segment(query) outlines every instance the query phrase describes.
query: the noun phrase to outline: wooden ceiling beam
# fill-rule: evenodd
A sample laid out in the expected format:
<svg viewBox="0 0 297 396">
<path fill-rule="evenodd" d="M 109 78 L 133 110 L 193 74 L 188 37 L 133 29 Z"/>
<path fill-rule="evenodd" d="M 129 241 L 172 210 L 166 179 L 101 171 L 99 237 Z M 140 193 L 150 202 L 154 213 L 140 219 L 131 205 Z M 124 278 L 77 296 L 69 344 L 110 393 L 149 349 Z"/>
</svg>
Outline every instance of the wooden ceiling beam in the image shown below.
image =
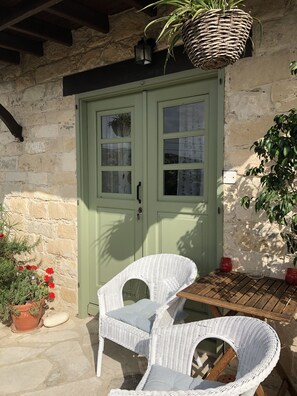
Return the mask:
<svg viewBox="0 0 297 396">
<path fill-rule="evenodd" d="M 50 8 L 44 10 L 47 12 L 69 20 L 80 25 L 89 27 L 89 28 L 105 33 L 109 33 L 109 24 L 108 15 L 104 14 L 82 5 L 68 0 L 64 0 L 62 3 Z"/>
<path fill-rule="evenodd" d="M 0 61 L 11 64 L 20 64 L 20 56 L 19 52 L 6 49 L 2 48 L 0 48 Z"/>
<path fill-rule="evenodd" d="M 9 27 L 26 19 L 48 8 L 61 2 L 63 0 L 26 0 L 17 5 L 12 12 L 6 14 L 2 14 L 0 18 L 0 31 L 2 31 Z"/>
<path fill-rule="evenodd" d="M 18 32 L 30 34 L 32 36 L 39 38 L 39 39 L 52 41 L 67 46 L 71 46 L 73 42 L 72 39 L 72 35 L 71 30 L 63 28 L 59 26 L 51 24 L 47 22 L 42 21 L 42 22 L 36 19 L 30 18 L 30 20 L 27 20 L 10 27 L 10 30 L 18 31 Z"/>
<path fill-rule="evenodd" d="M 8 34 L 1 31 L 0 36 L 0 47 L 7 49 L 29 53 L 38 56 L 42 56 L 43 54 L 43 47 L 42 43 L 38 42 L 36 42 L 26 39 Z"/>
</svg>

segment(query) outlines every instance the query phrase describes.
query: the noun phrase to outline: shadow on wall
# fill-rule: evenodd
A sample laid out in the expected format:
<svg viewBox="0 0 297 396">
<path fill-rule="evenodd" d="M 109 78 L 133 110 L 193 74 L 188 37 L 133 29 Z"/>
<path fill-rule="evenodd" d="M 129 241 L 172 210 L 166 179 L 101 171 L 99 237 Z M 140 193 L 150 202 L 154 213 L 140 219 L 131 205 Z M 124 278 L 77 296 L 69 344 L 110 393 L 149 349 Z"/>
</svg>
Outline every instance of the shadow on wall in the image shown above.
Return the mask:
<svg viewBox="0 0 297 396">
<path fill-rule="evenodd" d="M 234 185 L 225 185 L 224 214 L 224 252 L 233 259 L 234 267 L 237 271 L 248 272 L 251 270 L 261 268 L 264 275 L 273 277 L 284 278 L 285 274 L 286 268 L 291 265 L 290 258 L 286 253 L 286 246 L 280 235 L 281 230 L 278 224 L 269 222 L 264 212 L 255 213 L 254 202 L 249 209 L 244 209 L 240 204 L 240 198 L 246 195 L 250 196 L 254 195 L 258 187 L 258 182 L 250 177 L 242 176 L 238 176 L 235 189 Z"/>
</svg>

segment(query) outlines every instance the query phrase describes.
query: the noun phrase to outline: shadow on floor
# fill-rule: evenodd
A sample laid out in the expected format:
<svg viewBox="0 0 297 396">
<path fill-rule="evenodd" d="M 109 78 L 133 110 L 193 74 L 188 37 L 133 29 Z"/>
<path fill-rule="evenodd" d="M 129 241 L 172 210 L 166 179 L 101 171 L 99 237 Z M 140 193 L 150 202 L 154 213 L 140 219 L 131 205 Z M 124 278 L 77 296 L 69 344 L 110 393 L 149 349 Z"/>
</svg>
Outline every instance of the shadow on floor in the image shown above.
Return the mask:
<svg viewBox="0 0 297 396">
<path fill-rule="evenodd" d="M 123 374 L 123 378 L 116 378 L 111 383 L 111 387 L 129 390 L 134 390 L 140 381 L 147 367 L 147 359 L 143 357 L 139 357 L 133 352 L 107 339 L 105 340 L 104 349 L 103 360 L 102 375 L 104 375 L 104 370 L 108 369 L 110 360 L 117 362 L 121 366 L 121 370 Z M 86 324 L 88 331 L 93 354 L 93 358 L 95 370 L 97 365 L 98 343 L 98 315 L 96 315 Z"/>
</svg>

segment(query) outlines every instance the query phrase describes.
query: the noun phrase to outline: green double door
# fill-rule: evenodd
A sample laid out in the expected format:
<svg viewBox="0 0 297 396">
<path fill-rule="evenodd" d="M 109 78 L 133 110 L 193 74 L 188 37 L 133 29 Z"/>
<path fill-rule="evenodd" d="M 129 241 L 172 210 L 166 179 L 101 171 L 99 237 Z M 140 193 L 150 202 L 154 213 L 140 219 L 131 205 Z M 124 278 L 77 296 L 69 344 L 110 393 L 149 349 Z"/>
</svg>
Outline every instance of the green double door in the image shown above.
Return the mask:
<svg viewBox="0 0 297 396">
<path fill-rule="evenodd" d="M 189 257 L 195 261 L 201 274 L 205 273 L 217 266 L 217 226 L 218 222 L 217 171 L 218 146 L 217 141 L 217 78 L 212 78 L 202 81 L 185 83 L 168 87 L 141 91 L 88 102 L 87 109 L 89 212 L 89 314 L 97 310 L 97 289 L 133 261 L 143 256 L 156 253 L 175 253 Z"/>
</svg>

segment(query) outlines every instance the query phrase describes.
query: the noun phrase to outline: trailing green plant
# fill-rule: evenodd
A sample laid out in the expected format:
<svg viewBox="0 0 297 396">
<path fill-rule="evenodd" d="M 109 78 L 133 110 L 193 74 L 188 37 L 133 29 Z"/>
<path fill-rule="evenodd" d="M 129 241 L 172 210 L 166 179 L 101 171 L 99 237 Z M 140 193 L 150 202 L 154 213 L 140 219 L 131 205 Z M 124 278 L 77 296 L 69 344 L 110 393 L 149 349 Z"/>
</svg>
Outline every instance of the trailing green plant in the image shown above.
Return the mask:
<svg viewBox="0 0 297 396">
<path fill-rule="evenodd" d="M 290 70 L 292 75 L 296 75 L 297 73 L 297 61 L 292 61 L 290 64 Z"/>
<path fill-rule="evenodd" d="M 168 51 L 165 66 L 170 56 L 174 57 L 173 49 L 175 45 L 182 37 L 182 29 L 185 22 L 194 20 L 199 17 L 204 13 L 211 10 L 221 10 L 225 11 L 234 9 L 243 4 L 245 0 L 166 0 L 156 0 L 142 9 L 144 10 L 150 7 L 169 6 L 172 10 L 166 15 L 157 18 L 148 23 L 144 31 L 146 35 L 149 28 L 156 24 L 163 24 L 162 29 L 157 38 L 156 43 L 166 38 Z"/>
<path fill-rule="evenodd" d="M 251 168 L 246 172 L 246 176 L 253 176 L 260 177 L 260 186 L 256 197 L 243 196 L 240 201 L 242 207 L 249 208 L 252 200 L 254 200 L 255 211 L 258 212 L 263 210 L 266 214 L 270 223 L 275 222 L 283 227 L 281 236 L 286 244 L 288 253 L 295 255 L 294 262 L 295 266 L 297 262 L 297 215 L 296 211 L 297 195 L 297 109 L 291 109 L 285 114 L 276 115 L 274 118 L 274 124 L 261 139 L 253 143 L 251 147 L 257 155 L 260 161 L 259 165 Z"/>
<path fill-rule="evenodd" d="M 54 268 L 47 268 L 44 272 L 39 269 L 40 263 L 32 264 L 33 259 L 27 257 L 34 251 L 40 240 L 32 243 L 25 237 L 19 237 L 17 234 L 16 224 L 11 223 L 8 213 L 4 208 L 0 203 L 0 320 L 6 322 L 9 318 L 11 312 L 18 315 L 19 311 L 15 306 L 33 302 L 48 301 L 54 300 L 55 294 L 50 290 L 54 288 L 53 278 Z M 30 311 L 32 315 L 36 315 L 36 304 Z"/>
</svg>

